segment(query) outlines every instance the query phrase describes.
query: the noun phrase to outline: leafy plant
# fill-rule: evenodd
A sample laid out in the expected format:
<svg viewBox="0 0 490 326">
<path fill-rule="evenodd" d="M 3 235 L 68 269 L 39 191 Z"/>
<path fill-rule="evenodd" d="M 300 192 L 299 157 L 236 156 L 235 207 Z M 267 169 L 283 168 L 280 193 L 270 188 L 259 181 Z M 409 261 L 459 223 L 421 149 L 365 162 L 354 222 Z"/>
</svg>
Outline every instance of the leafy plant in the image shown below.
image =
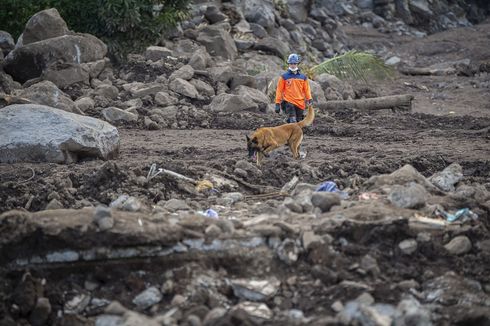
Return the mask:
<svg viewBox="0 0 490 326">
<path fill-rule="evenodd" d="M 327 73 L 335 76 L 341 79 L 357 80 L 361 80 L 367 83 L 370 78 L 383 79 L 392 77 L 394 73 L 394 69 L 391 67 L 386 65 L 382 59 L 372 54 L 353 50 L 325 61 L 317 65 L 310 67 L 306 67 L 305 73 L 311 78 L 322 73 Z"/>
</svg>

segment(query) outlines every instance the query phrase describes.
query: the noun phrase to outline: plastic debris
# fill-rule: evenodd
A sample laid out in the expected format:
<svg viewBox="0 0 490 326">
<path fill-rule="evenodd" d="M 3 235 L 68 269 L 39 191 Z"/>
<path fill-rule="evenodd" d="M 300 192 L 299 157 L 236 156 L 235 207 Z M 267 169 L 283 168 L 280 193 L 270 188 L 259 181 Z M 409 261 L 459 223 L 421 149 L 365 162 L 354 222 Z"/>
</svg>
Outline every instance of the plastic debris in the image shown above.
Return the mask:
<svg viewBox="0 0 490 326">
<path fill-rule="evenodd" d="M 453 222 L 459 220 L 462 222 L 464 222 L 468 220 L 474 220 L 478 219 L 478 215 L 470 210 L 469 208 L 464 208 L 457 211 L 453 214 L 446 212 L 443 210 L 438 208 L 434 212 L 436 216 L 439 216 L 446 219 L 449 222 Z"/>
<path fill-rule="evenodd" d="M 358 197 L 359 200 L 376 200 L 380 198 L 380 195 L 376 193 L 372 192 L 364 192 L 366 193 L 361 193 Z"/>
<path fill-rule="evenodd" d="M 331 181 L 327 181 L 323 183 L 314 191 L 321 192 L 333 192 L 339 194 L 342 199 L 344 199 L 348 198 L 348 194 L 346 192 L 339 190 L 335 182 Z"/>
<path fill-rule="evenodd" d="M 219 218 L 219 217 L 218 213 L 214 210 L 210 208 L 205 211 L 199 211 L 198 213 L 206 217 L 217 219 Z"/>
</svg>

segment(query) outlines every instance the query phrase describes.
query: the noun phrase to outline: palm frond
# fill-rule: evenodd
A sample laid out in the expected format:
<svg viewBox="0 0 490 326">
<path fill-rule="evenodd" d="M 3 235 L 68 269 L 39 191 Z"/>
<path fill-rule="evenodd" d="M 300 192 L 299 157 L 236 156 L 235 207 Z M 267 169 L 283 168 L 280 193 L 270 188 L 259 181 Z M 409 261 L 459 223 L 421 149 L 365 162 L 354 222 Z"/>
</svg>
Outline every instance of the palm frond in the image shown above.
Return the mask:
<svg viewBox="0 0 490 326">
<path fill-rule="evenodd" d="M 385 64 L 382 59 L 370 53 L 355 51 L 350 51 L 325 61 L 308 69 L 312 75 L 318 75 L 322 73 L 327 73 L 335 76 L 341 79 L 358 80 L 362 80 L 367 83 L 370 78 L 381 79 L 393 76 L 394 72 L 393 68 Z"/>
</svg>

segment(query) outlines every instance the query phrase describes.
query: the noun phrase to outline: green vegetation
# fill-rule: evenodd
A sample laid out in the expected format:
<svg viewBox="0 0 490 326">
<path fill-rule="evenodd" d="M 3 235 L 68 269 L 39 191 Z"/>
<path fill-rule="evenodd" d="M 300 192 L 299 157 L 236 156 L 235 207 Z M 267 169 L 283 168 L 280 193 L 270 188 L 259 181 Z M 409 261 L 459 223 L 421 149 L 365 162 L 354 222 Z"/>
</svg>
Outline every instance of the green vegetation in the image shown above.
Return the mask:
<svg viewBox="0 0 490 326">
<path fill-rule="evenodd" d="M 191 0 L 85 0 L 81 1 L 71 0 L 0 0 L 0 30 L 8 31 L 16 38 L 21 34 L 28 19 L 36 12 L 53 7 L 58 10 L 70 29 L 79 32 L 94 34 L 108 44 L 110 55 L 115 59 L 120 60 L 125 58 L 127 53 L 140 51 L 157 40 L 161 33 L 186 17 L 188 13 L 188 6 Z"/>
<path fill-rule="evenodd" d="M 322 73 L 327 73 L 335 76 L 341 79 L 356 80 L 361 80 L 367 83 L 370 78 L 381 79 L 393 76 L 394 72 L 393 68 L 386 65 L 382 59 L 370 53 L 355 51 L 350 51 L 330 59 L 311 67 L 307 67 L 305 73 L 311 78 Z"/>
</svg>

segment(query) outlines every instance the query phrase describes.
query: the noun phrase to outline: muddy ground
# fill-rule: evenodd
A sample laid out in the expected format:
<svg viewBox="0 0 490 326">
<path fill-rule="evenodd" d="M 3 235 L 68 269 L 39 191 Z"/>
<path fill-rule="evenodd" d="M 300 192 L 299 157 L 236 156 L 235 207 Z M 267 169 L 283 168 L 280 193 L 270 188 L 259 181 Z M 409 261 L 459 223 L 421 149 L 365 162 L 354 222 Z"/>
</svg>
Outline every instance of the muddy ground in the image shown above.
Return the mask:
<svg viewBox="0 0 490 326">
<path fill-rule="evenodd" d="M 463 184 L 490 187 L 490 73 L 482 72 L 475 75 L 425 76 L 408 76 L 397 74 L 393 81 L 374 82 L 368 87 L 379 95 L 412 94 L 415 98 L 412 112 L 319 112 L 313 126 L 306 131 L 303 146 L 308 154 L 305 160 L 294 161 L 285 147 L 267 158 L 262 168 L 249 170 L 247 176 L 236 176 L 237 161 L 246 160 L 245 134 L 262 125 L 277 125 L 283 120 L 273 113 L 267 116 L 247 113 L 215 117 L 209 129 L 176 130 L 170 129 L 150 131 L 132 128 L 120 128 L 121 146 L 119 159 L 108 162 L 94 160 L 68 165 L 46 164 L 0 164 L 0 213 L 13 209 L 22 209 L 0 224 L 3 237 L 1 255 L 2 270 L 0 315 L 5 323 L 27 319 L 22 311 L 22 302 L 40 296 L 34 289 L 18 288 L 26 268 L 36 280 L 44 280 L 42 288 L 52 307 L 47 324 L 76 325 L 91 325 L 102 309 L 90 305 L 83 310 L 67 315 L 66 302 L 82 293 L 94 298 L 119 301 L 128 308 L 153 316 L 180 306 L 176 320 L 190 324 L 188 315 L 197 315 L 202 321 L 211 309 L 240 302 L 222 279 L 276 277 L 282 284 L 277 295 L 265 302 L 274 313 L 274 324 L 285 324 L 282 312 L 298 308 L 311 323 L 328 324 L 336 313 L 331 304 L 339 300 L 344 304 L 367 292 L 378 302 L 397 305 L 406 293 L 412 293 L 422 304 L 435 305 L 432 311 L 434 325 L 488 325 L 490 304 L 487 299 L 490 292 L 489 207 L 481 203 L 473 204 L 481 219 L 475 224 L 434 234 L 413 255 L 403 255 L 398 247 L 399 241 L 418 236 L 405 220 L 397 222 L 390 218 L 406 214 L 398 211 L 389 216 L 391 223 L 328 223 L 331 215 L 320 218 L 299 214 L 281 215 L 285 226 L 271 221 L 269 230 L 260 230 L 262 235 L 296 238 L 306 230 L 314 230 L 316 235 L 331 236 L 330 243 L 312 247 L 301 253 L 297 264 L 289 265 L 277 259 L 263 246 L 227 250 L 124 259 L 100 259 L 82 263 L 22 264 L 14 260 L 66 249 L 87 250 L 92 246 L 172 245 L 193 233 L 182 227 L 174 230 L 168 221 L 161 224 L 152 220 L 151 206 L 172 198 L 183 199 L 196 211 L 215 207 L 223 219 L 235 217 L 234 226 L 242 239 L 248 239 L 247 221 L 274 212 L 284 200 L 279 197 L 261 197 L 256 195 L 277 191 L 296 174 L 304 182 L 314 184 L 333 179 L 341 189 L 348 189 L 354 198 L 363 190 L 362 183 L 372 176 L 392 172 L 409 163 L 427 178 L 455 161 L 463 167 Z M 380 44 L 389 48 L 392 53 L 421 67 L 450 60 L 471 59 L 477 65 L 490 65 L 490 23 L 473 27 L 444 32 L 421 39 L 411 39 L 350 27 L 345 30 L 353 45 L 366 49 Z M 138 216 L 148 228 L 154 224 L 164 229 L 139 231 L 134 221 L 107 237 L 83 226 L 84 217 L 78 218 L 74 211 L 63 211 L 53 217 L 36 215 L 38 222 L 27 222 L 23 211 L 40 212 L 54 197 L 67 209 L 109 203 L 122 194 L 138 197 L 148 209 Z M 161 175 L 148 182 L 142 181 L 153 164 L 196 179 L 205 178 L 212 174 L 234 179 L 236 186 L 223 187 L 223 191 L 237 191 L 246 196 L 229 209 L 219 202 L 219 194 L 201 194 L 169 177 Z M 151 284 L 160 287 L 170 281 L 173 285 L 160 302 L 148 310 L 137 308 L 131 300 Z M 461 256 L 450 255 L 442 248 L 448 239 L 457 234 L 466 234 L 475 245 L 469 253 Z M 423 294 L 447 279 L 455 279 L 437 302 L 431 302 Z M 219 321 L 223 324 L 255 324 L 247 317 L 235 312 Z M 470 292 L 483 298 L 462 302 L 460 298 Z M 196 238 L 208 225 L 190 226 Z M 475 289 L 461 281 L 462 277 L 479 282 Z M 366 266 L 366 256 L 374 257 L 377 267 Z M 376 216 L 376 207 L 366 207 L 366 216 Z M 176 293 L 186 299 L 176 303 Z M 86 282 L 97 285 L 93 290 Z"/>
</svg>

